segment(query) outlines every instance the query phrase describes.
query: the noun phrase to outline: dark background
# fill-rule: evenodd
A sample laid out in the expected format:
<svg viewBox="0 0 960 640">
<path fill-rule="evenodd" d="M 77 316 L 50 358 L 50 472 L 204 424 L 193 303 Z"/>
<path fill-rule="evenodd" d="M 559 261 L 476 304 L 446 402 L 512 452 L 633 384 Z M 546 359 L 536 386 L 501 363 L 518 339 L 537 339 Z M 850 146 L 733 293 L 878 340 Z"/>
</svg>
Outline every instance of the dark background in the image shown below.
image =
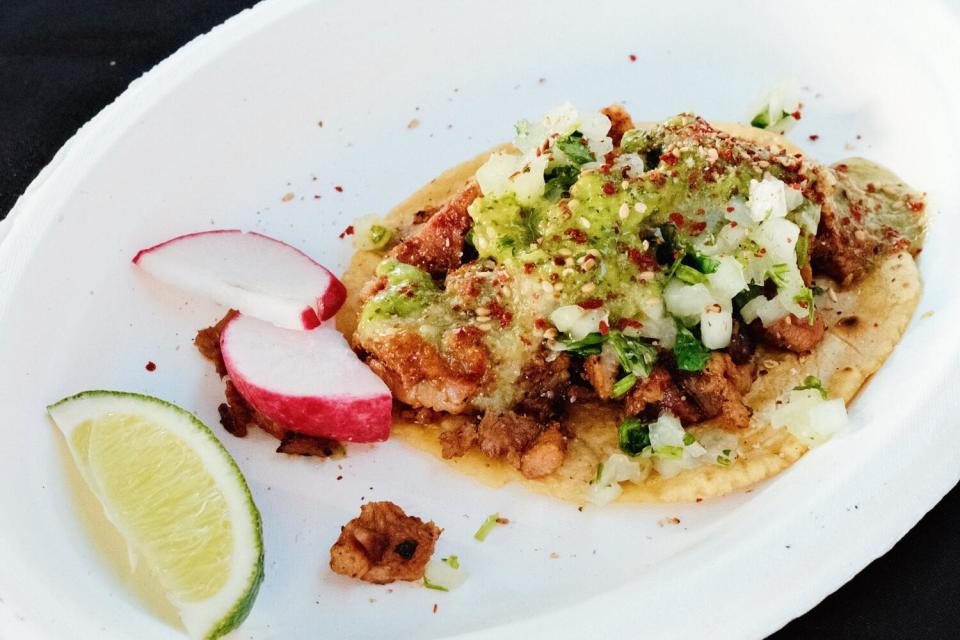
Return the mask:
<svg viewBox="0 0 960 640">
<path fill-rule="evenodd" d="M 255 2 L 224 0 L 87 0 L 83 2 L 58 2 L 47 0 L 0 0 L 0 218 L 4 217 L 24 189 L 75 131 L 121 93 L 131 82 L 193 38 L 205 32 Z M 955 489 L 889 552 L 809 613 L 789 624 L 774 636 L 777 640 L 796 638 L 960 638 L 960 546 L 955 539 L 960 521 L 960 489 Z"/>
</svg>

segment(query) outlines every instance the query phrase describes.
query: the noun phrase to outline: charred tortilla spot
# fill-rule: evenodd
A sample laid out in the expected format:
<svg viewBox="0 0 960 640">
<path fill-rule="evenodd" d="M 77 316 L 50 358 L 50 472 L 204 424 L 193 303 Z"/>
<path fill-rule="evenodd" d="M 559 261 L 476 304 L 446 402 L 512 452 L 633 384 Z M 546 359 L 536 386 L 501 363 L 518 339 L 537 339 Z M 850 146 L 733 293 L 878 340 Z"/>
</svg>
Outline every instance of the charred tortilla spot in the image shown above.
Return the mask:
<svg viewBox="0 0 960 640">
<path fill-rule="evenodd" d="M 840 319 L 837 324 L 845 328 L 851 328 L 856 327 L 859 323 L 859 318 L 856 316 L 848 316 Z"/>
</svg>

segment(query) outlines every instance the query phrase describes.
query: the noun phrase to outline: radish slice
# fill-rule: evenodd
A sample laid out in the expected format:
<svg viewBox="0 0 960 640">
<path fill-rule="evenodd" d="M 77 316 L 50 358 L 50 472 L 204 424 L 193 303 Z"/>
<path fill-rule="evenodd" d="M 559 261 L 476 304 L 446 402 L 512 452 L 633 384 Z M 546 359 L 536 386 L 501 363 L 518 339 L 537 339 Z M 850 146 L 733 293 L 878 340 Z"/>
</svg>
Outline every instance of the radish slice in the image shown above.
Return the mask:
<svg viewBox="0 0 960 640">
<path fill-rule="evenodd" d="M 353 442 L 373 442 L 387 439 L 390 430 L 392 401 L 390 391 L 381 379 L 359 360 L 341 334 L 332 328 L 321 327 L 312 331 L 287 330 L 242 314 L 231 319 L 221 334 L 221 350 L 230 379 L 242 396 L 258 411 L 286 428 L 299 433 Z"/>
<path fill-rule="evenodd" d="M 335 314 L 346 298 L 346 290 L 342 283 L 328 270 L 297 249 L 285 243 L 254 232 L 245 233 L 238 230 L 219 230 L 180 236 L 139 252 L 133 259 L 134 263 L 159 280 L 189 292 L 205 296 L 223 305 L 287 329 L 312 329 Z"/>
</svg>

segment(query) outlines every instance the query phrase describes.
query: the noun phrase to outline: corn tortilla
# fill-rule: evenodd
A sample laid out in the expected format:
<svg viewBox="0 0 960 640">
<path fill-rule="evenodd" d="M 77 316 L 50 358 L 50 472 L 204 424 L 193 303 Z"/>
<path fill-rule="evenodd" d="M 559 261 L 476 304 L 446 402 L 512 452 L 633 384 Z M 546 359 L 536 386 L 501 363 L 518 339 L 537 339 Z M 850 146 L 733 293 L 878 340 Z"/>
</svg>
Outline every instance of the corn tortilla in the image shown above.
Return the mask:
<svg viewBox="0 0 960 640">
<path fill-rule="evenodd" d="M 894 349 L 912 317 L 920 296 L 919 272 L 911 255 L 905 252 L 888 256 L 865 278 L 845 291 L 827 277 L 817 277 L 817 285 L 829 292 L 816 300 L 829 329 L 821 343 L 809 356 L 760 348 L 758 361 L 764 373 L 757 378 L 744 401 L 754 412 L 750 427 L 740 432 L 739 457 L 729 466 L 706 465 L 665 478 L 653 472 L 641 483 L 624 483 L 619 502 L 688 502 L 725 495 L 769 478 L 791 466 L 808 448 L 786 430 L 770 427 L 770 415 L 777 402 L 809 375 L 817 376 L 829 388 L 832 397 L 842 397 L 848 404 Z M 574 404 L 563 424 L 576 437 L 571 439 L 565 461 L 557 471 L 544 478 L 529 480 L 507 462 L 488 458 L 474 448 L 462 457 L 444 460 L 446 464 L 494 488 L 517 481 L 534 491 L 581 504 L 599 463 L 618 450 L 617 439 L 618 409 L 612 404 L 597 401 Z M 463 187 L 490 154 L 509 147 L 503 144 L 441 174 L 387 214 L 386 223 L 399 228 L 410 227 L 414 212 L 443 202 Z M 336 317 L 337 328 L 352 341 L 360 309 L 359 294 L 383 256 L 375 252 L 357 251 L 342 279 L 349 293 L 347 300 Z M 395 414 L 392 435 L 418 449 L 441 458 L 440 432 L 455 428 L 469 417 L 448 416 L 431 425 L 419 425 Z M 737 124 L 713 123 L 717 128 L 764 145 L 776 144 L 796 154 L 801 150 L 780 135 Z M 691 427 L 693 434 L 710 427 L 705 424 Z"/>
</svg>

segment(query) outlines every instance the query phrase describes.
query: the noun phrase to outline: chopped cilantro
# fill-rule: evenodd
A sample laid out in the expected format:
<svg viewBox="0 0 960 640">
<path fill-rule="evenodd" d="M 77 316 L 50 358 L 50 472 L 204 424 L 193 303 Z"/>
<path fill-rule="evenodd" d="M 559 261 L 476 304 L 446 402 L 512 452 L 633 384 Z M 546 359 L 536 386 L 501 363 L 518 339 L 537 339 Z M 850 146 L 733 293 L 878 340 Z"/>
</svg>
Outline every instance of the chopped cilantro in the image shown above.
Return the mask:
<svg viewBox="0 0 960 640">
<path fill-rule="evenodd" d="M 826 290 L 821 287 L 817 285 L 813 285 L 811 289 L 813 295 L 816 296 L 820 296 L 827 292 L 826 291 Z"/>
<path fill-rule="evenodd" d="M 804 379 L 802 384 L 794 387 L 794 390 L 807 390 L 814 389 L 818 391 L 823 399 L 827 399 L 828 395 L 827 392 L 818 377 L 811 375 L 807 375 Z"/>
<path fill-rule="evenodd" d="M 579 167 L 572 165 L 560 165 L 548 169 L 545 173 L 545 189 L 544 196 L 548 201 L 555 202 L 559 200 L 564 194 L 569 192 L 570 189 L 577 180 L 580 173 Z"/>
<path fill-rule="evenodd" d="M 768 110 L 764 109 L 764 110 L 754 116 L 750 123 L 751 126 L 756 128 L 765 129 L 769 125 L 769 121 Z"/>
<path fill-rule="evenodd" d="M 632 373 L 630 373 L 618 380 L 617 380 L 613 386 L 611 393 L 611 397 L 615 399 L 622 397 L 634 387 L 638 379 L 636 375 Z"/>
<path fill-rule="evenodd" d="M 702 273 L 694 268 L 684 264 L 679 264 L 674 274 L 677 279 L 688 284 L 707 283 L 707 277 Z"/>
<path fill-rule="evenodd" d="M 579 166 L 596 160 L 595 155 L 584 142 L 583 134 L 579 131 L 575 131 L 564 137 L 557 139 L 555 146 L 561 150 L 573 163 Z"/>
<path fill-rule="evenodd" d="M 649 426 L 644 424 L 638 418 L 628 418 L 622 422 L 618 428 L 618 443 L 621 450 L 629 455 L 634 456 L 640 454 L 645 447 L 650 446 Z"/>
<path fill-rule="evenodd" d="M 695 252 L 691 254 L 692 259 L 697 263 L 698 270 L 704 274 L 710 274 L 715 272 L 719 266 L 720 261 L 712 257 L 698 252 Z"/>
<path fill-rule="evenodd" d="M 695 437 L 689 433 L 685 433 L 683 439 L 683 443 L 685 446 L 689 446 L 695 443 L 696 441 Z"/>
<path fill-rule="evenodd" d="M 623 335 L 620 331 L 614 330 L 609 333 L 607 338 L 615 350 L 623 370 L 629 374 L 633 374 L 637 378 L 642 378 L 649 375 L 657 358 L 657 353 L 655 348 L 639 339 Z"/>
<path fill-rule="evenodd" d="M 701 371 L 706 365 L 712 354 L 693 333 L 677 321 L 677 335 L 673 349 L 678 369 L 686 371 Z"/>
<path fill-rule="evenodd" d="M 801 233 L 797 241 L 796 249 L 797 261 L 798 268 L 802 268 L 808 264 L 809 260 L 809 237 L 807 233 Z"/>
<path fill-rule="evenodd" d="M 781 288 L 787 285 L 786 275 L 788 274 L 790 269 L 788 264 L 780 263 L 772 266 L 767 273 L 767 275 L 772 282 L 779 288 Z"/>
<path fill-rule="evenodd" d="M 423 582 L 425 588 L 446 592 L 450 592 L 448 588 L 437 584 L 431 583 L 424 575 Z"/>
<path fill-rule="evenodd" d="M 488 535 L 497 525 L 500 517 L 499 513 L 494 513 L 487 517 L 485 521 L 475 533 L 474 538 L 479 541 L 484 541 Z"/>
<path fill-rule="evenodd" d="M 682 262 L 685 256 L 685 252 L 681 252 L 675 259 L 671 265 L 667 273 L 667 279 L 671 278 L 675 276 L 682 265 Z"/>
<path fill-rule="evenodd" d="M 766 108 L 751 119 L 750 125 L 755 128 L 766 129 L 777 122 L 792 115 L 784 110 L 774 123 L 771 123 L 769 116 L 769 109 Z"/>
<path fill-rule="evenodd" d="M 573 340 L 569 338 L 561 339 L 557 341 L 564 346 L 566 351 L 570 351 L 581 356 L 595 355 L 601 352 L 603 343 L 606 341 L 607 337 L 599 333 L 595 332 L 590 334 L 579 340 Z"/>
<path fill-rule="evenodd" d="M 605 463 L 601 462 L 597 465 L 595 477 L 593 481 L 593 485 L 599 483 L 602 476 L 603 471 Z"/>
<path fill-rule="evenodd" d="M 680 458 L 683 454 L 683 447 L 676 445 L 664 445 L 654 450 L 654 453 L 661 458 Z"/>
</svg>

